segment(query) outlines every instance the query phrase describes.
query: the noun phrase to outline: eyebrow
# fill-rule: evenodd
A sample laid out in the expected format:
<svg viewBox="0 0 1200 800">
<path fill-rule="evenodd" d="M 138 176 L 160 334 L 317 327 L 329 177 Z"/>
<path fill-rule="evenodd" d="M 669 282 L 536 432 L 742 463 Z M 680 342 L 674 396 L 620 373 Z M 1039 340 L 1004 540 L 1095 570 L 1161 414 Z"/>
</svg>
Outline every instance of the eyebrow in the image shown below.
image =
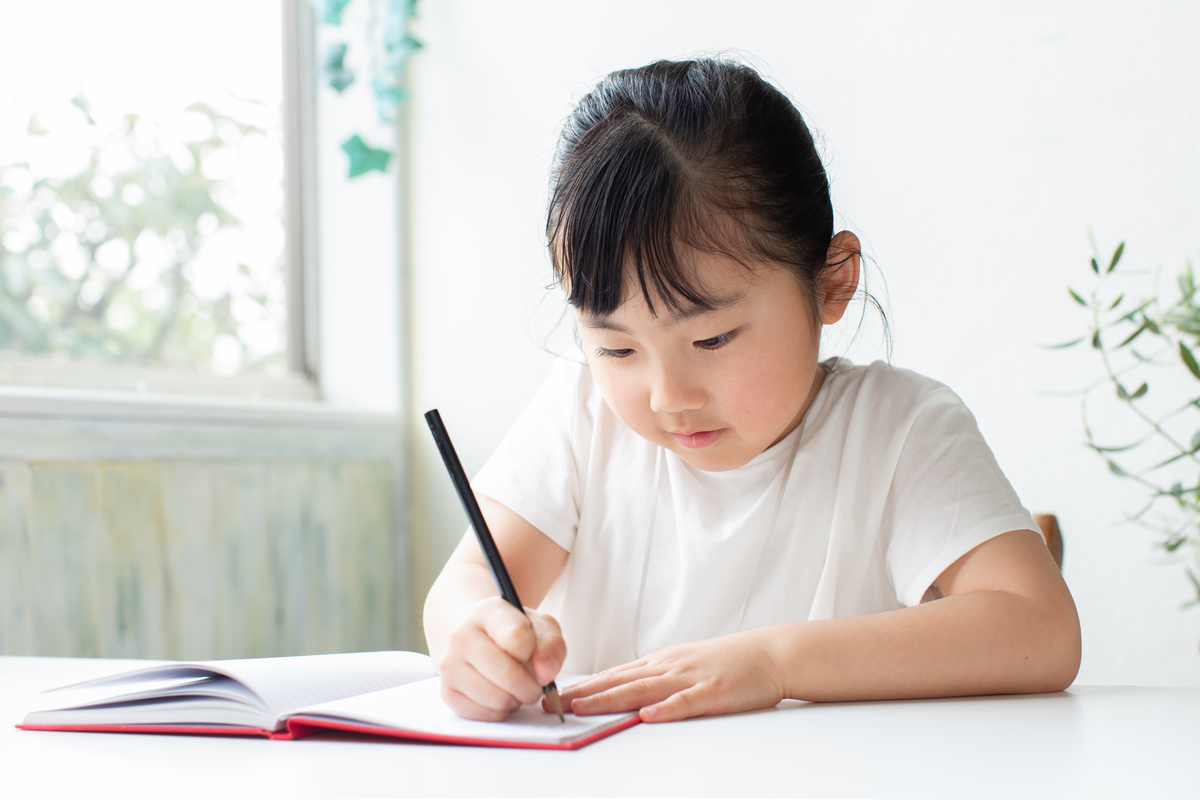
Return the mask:
<svg viewBox="0 0 1200 800">
<path fill-rule="evenodd" d="M 745 298 L 745 292 L 727 296 L 713 298 L 708 307 L 694 305 L 687 308 L 674 310 L 671 315 L 671 319 L 676 322 L 685 321 L 707 314 L 723 310 L 736 305 Z M 591 329 L 598 329 L 609 330 L 627 335 L 631 333 L 629 329 L 611 320 L 610 315 L 584 314 L 581 319 L 583 325 Z"/>
</svg>

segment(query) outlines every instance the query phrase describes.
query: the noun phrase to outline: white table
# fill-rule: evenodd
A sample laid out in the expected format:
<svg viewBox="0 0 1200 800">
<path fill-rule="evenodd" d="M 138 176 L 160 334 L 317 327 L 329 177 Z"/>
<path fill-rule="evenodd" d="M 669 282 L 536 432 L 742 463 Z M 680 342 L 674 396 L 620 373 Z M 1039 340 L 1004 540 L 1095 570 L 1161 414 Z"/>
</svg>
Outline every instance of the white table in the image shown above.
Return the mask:
<svg viewBox="0 0 1200 800">
<path fill-rule="evenodd" d="M 1053 695 L 835 704 L 786 703 L 766 711 L 661 725 L 640 725 L 573 752 L 439 746 L 333 734 L 282 742 L 244 738 L 19 731 L 15 728 L 37 691 L 134 667 L 143 662 L 72 659 L 0 657 L 0 797 L 238 797 L 543 796 L 681 795 L 692 796 L 1103 798 L 1108 797 L 1200 797 L 1200 689 L 1081 686 Z"/>
</svg>

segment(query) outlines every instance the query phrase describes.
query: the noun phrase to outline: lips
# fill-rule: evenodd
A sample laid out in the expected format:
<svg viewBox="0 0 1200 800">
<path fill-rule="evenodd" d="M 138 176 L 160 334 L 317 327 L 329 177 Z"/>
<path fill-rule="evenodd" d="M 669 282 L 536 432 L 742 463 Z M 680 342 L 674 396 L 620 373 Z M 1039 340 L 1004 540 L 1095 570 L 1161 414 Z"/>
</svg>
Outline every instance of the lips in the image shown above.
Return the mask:
<svg viewBox="0 0 1200 800">
<path fill-rule="evenodd" d="M 709 446 L 717 441 L 727 429 L 722 428 L 717 430 L 699 431 L 688 433 L 683 433 L 671 432 L 680 444 L 689 449 L 697 449 Z"/>
</svg>

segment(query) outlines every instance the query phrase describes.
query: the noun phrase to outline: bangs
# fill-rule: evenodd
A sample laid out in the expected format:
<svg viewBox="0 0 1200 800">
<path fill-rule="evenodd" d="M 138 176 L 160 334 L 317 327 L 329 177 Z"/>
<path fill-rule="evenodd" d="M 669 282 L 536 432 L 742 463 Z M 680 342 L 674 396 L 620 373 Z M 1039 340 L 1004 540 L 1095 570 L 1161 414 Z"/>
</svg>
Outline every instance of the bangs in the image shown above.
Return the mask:
<svg viewBox="0 0 1200 800">
<path fill-rule="evenodd" d="M 569 304 L 587 315 L 604 316 L 614 312 L 625 298 L 627 281 L 633 278 L 652 315 L 657 316 L 660 304 L 671 315 L 714 308 L 722 301 L 698 283 L 680 252 L 696 251 L 725 254 L 745 264 L 736 254 L 752 248 L 727 199 L 710 190 L 702 169 L 692 165 L 705 159 L 685 158 L 657 126 L 637 114 L 604 119 L 587 131 L 569 156 L 559 166 L 550 206 L 552 210 L 548 233 L 556 277 L 565 289 Z"/>
</svg>

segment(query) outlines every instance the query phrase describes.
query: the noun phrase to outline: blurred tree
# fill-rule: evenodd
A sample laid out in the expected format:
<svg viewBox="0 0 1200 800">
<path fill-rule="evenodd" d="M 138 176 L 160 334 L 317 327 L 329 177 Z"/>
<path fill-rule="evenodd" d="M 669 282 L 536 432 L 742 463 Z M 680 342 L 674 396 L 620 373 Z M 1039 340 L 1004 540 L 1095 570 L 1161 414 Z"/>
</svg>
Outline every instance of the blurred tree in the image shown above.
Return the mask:
<svg viewBox="0 0 1200 800">
<path fill-rule="evenodd" d="M 266 279 L 242 263 L 220 291 L 198 292 L 196 255 L 223 230 L 237 227 L 240 221 L 227 209 L 228 185 L 208 164 L 231 157 L 231 140 L 264 132 L 198 103 L 188 107 L 204 133 L 184 143 L 164 142 L 160 128 L 127 114 L 115 130 L 99 131 L 83 98 L 72 100 L 94 131 L 85 167 L 73 175 L 49 177 L 34 175 L 28 162 L 0 165 L 0 351 L 172 366 L 222 372 L 284 369 L 282 334 L 265 347 L 239 333 L 245 322 L 272 318 L 270 303 L 281 304 L 282 274 Z M 30 136 L 48 135 L 36 114 L 29 123 Z"/>
</svg>

